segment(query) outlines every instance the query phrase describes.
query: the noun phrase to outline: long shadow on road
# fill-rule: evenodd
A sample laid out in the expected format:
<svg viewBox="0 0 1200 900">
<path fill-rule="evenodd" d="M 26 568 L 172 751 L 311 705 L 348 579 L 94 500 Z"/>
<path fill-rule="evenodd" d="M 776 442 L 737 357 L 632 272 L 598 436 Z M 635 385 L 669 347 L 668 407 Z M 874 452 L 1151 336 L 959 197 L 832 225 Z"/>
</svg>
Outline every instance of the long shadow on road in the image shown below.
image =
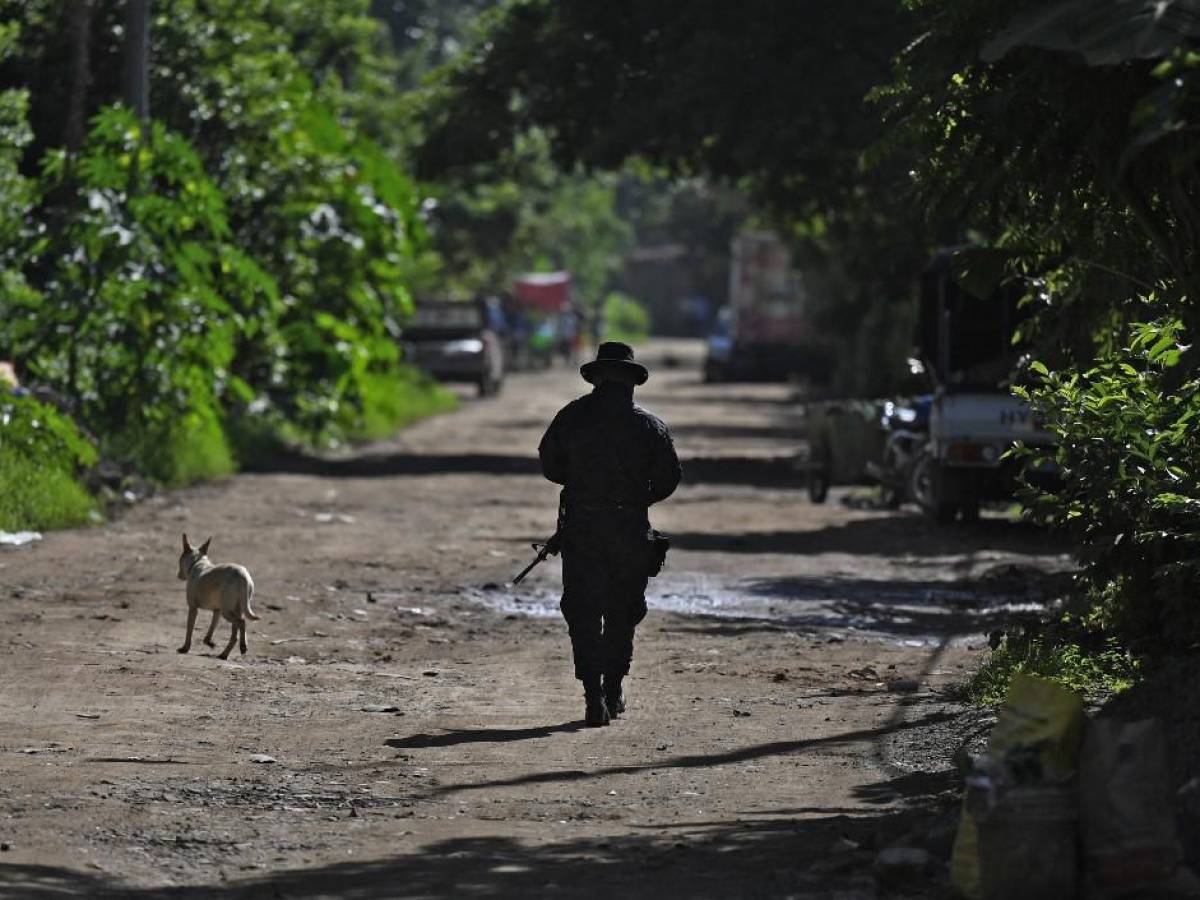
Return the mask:
<svg viewBox="0 0 1200 900">
<path fill-rule="evenodd" d="M 721 753 L 676 756 L 656 763 L 613 766 L 584 771 L 571 769 L 532 773 L 511 778 L 480 782 L 445 785 L 438 788 L 435 793 L 446 794 L 492 788 L 537 784 L 562 783 L 593 779 L 599 777 L 675 769 L 705 768 L 751 761 L 773 756 L 780 756 L 820 747 L 876 741 L 885 735 L 955 718 L 955 713 L 937 712 L 911 721 L 894 721 L 878 728 L 839 733 L 822 737 L 772 742 L 744 747 Z"/>
<path fill-rule="evenodd" d="M 658 900 L 664 897 L 736 898 L 770 896 L 825 898 L 862 888 L 861 873 L 868 871 L 875 846 L 900 836 L 912 822 L 911 813 L 848 814 L 830 813 L 798 819 L 783 809 L 779 818 L 763 820 L 759 817 L 711 827 L 701 821 L 682 833 L 660 834 L 642 829 L 614 838 L 570 838 L 552 843 L 529 844 L 507 836 L 461 837 L 428 844 L 411 853 L 386 858 L 280 871 L 253 878 L 193 887 L 129 889 L 102 873 L 29 865 L 0 866 L 0 900 L 155 900 L 166 897 L 176 900 L 380 900 L 387 898 L 527 898 L 540 896 Z"/>
<path fill-rule="evenodd" d="M 671 535 L 673 548 L 700 552 L 798 554 L 837 553 L 924 557 L 966 554 L 985 550 L 1033 555 L 1058 555 L 1064 553 L 1064 546 L 1044 531 L 1026 523 L 1000 520 L 985 520 L 973 525 L 954 528 L 940 528 L 928 524 L 923 517 L 913 514 L 882 514 L 873 517 L 853 519 L 840 524 L 805 531 L 703 532 L 676 532 Z"/>
<path fill-rule="evenodd" d="M 569 733 L 581 730 L 585 727 L 581 722 L 573 721 L 557 725 L 526 728 L 472 729 L 454 730 L 435 735 L 421 734 L 413 735 L 406 738 L 392 738 L 384 742 L 386 746 L 401 749 L 441 748 L 478 743 L 506 743 L 543 738 L 560 733 Z"/>
<path fill-rule="evenodd" d="M 283 453 L 251 465 L 246 471 L 261 473 L 302 474 L 333 478 L 365 478 L 464 474 L 541 476 L 540 463 L 535 455 L 488 453 L 430 454 L 395 452 L 386 453 L 366 452 L 355 456 L 323 457 L 300 453 Z M 695 457 L 683 459 L 684 482 L 690 484 L 739 484 L 763 487 L 793 487 L 803 483 L 804 474 L 798 470 L 792 457 L 733 457 Z"/>
<path fill-rule="evenodd" d="M 504 834 L 443 839 L 392 857 L 275 872 L 256 877 L 188 887 L 130 888 L 101 872 L 32 865 L 0 866 L 0 900 L 153 900 L 162 896 L 183 900 L 259 900 L 266 897 L 293 900 L 369 900 L 397 897 L 444 898 L 525 898 L 549 893 L 566 898 L 622 897 L 631 900 L 659 900 L 663 895 L 714 898 L 785 896 L 824 898 L 863 888 L 862 873 L 868 872 L 876 848 L 930 824 L 944 810 L 954 778 L 949 775 L 901 775 L 868 785 L 855 792 L 861 806 L 802 806 L 803 798 L 781 794 L 779 809 L 753 811 L 732 821 L 684 821 L 665 826 L 628 821 L 625 835 L 566 838 L 562 841 L 527 843 Z M 768 743 L 719 754 L 678 757 L 654 768 L 723 765 L 820 746 L 862 742 L 948 717 L 936 713 L 919 720 L 807 740 Z M 640 767 L 612 767 L 591 773 L 558 772 L 515 779 L 444 788 L 445 792 L 479 787 L 545 783 L 644 769 Z M 362 812 L 366 827 L 379 814 L 379 827 L 389 827 L 384 813 Z M 512 730 L 498 730 L 500 740 L 514 739 Z M 411 743 L 404 746 L 450 746 L 444 743 Z M 536 730 L 552 732 L 569 730 L 561 725 Z"/>
<path fill-rule="evenodd" d="M 475 453 L 450 454 L 368 453 L 353 456 L 328 458 L 298 453 L 286 453 L 251 466 L 248 470 L 261 473 L 305 474 L 326 477 L 361 478 L 450 474 L 527 475 L 540 475 L 539 461 L 535 456 Z"/>
</svg>

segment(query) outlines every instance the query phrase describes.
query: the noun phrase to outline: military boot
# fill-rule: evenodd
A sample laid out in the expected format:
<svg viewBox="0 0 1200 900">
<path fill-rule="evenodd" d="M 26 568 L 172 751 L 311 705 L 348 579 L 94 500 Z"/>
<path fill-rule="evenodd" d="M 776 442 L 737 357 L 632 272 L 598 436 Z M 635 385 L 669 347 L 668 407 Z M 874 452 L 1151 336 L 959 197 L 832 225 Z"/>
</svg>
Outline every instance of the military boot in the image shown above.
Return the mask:
<svg viewBox="0 0 1200 900">
<path fill-rule="evenodd" d="M 604 683 L 604 693 L 606 704 L 612 718 L 615 718 L 626 711 L 626 704 L 622 686 L 622 676 L 605 676 Z"/>
<path fill-rule="evenodd" d="M 605 699 L 605 695 L 598 680 L 595 684 L 585 683 L 585 722 L 588 727 L 599 727 L 609 725 L 611 720 L 610 712 Z"/>
</svg>

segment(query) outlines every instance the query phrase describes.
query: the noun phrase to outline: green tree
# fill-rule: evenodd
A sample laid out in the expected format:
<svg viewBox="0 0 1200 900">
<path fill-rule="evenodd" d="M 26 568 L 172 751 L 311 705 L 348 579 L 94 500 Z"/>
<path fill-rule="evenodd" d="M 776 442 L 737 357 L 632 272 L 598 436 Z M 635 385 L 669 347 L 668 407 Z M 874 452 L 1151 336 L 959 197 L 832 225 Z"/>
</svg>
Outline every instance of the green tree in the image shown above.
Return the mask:
<svg viewBox="0 0 1200 900">
<path fill-rule="evenodd" d="M 253 406 L 311 440 L 355 432 L 369 420 L 377 432 L 384 407 L 400 413 L 388 392 L 414 397 L 427 390 L 401 371 L 394 342 L 424 250 L 417 189 L 372 135 L 390 137 L 387 116 L 376 115 L 393 82 L 381 25 L 369 15 L 368 0 L 253 0 L 187 0 L 154 8 L 152 57 L 153 124 L 144 130 L 104 105 L 121 95 L 122 16 L 119 6 L 0 0 L 0 21 L 22 23 L 23 41 L 0 65 L 0 74 L 28 87 L 34 136 L 23 159 L 24 174 L 44 180 L 33 215 L 42 221 L 47 248 L 24 266 L 28 280 L 46 295 L 44 304 L 31 294 L 5 326 L 22 350 L 20 364 L 83 402 L 81 408 L 96 431 L 128 432 L 128 442 L 150 451 L 131 426 L 130 408 L 164 421 L 202 407 L 203 430 L 219 439 L 220 419 Z M 82 150 L 68 137 L 85 114 L 94 127 Z M 174 323 L 192 307 L 197 315 L 181 335 Z"/>
<path fill-rule="evenodd" d="M 430 217 L 434 245 L 441 255 L 443 265 L 430 282 L 463 296 L 505 289 L 513 275 L 525 271 L 571 270 L 578 294 L 588 303 L 599 302 L 632 239 L 632 229 L 617 208 L 617 176 L 560 171 L 550 159 L 545 134 L 536 130 L 519 138 L 512 149 L 492 164 L 482 163 L 432 188 L 437 204 Z"/>
</svg>

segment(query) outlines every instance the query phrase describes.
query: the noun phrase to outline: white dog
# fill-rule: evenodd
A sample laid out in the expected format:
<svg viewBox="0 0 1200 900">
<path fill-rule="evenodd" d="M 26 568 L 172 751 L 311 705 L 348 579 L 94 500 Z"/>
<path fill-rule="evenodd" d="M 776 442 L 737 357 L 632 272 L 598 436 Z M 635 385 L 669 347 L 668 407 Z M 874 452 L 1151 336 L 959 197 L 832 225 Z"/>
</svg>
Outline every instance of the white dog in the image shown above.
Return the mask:
<svg viewBox="0 0 1200 900">
<path fill-rule="evenodd" d="M 183 549 L 179 562 L 178 579 L 186 581 L 186 596 L 188 608 L 187 627 L 185 642 L 178 652 L 186 653 L 190 650 L 193 630 L 199 609 L 212 610 L 213 616 L 203 642 L 210 647 L 215 647 L 212 637 L 219 618 L 223 616 L 232 626 L 230 639 L 219 658 L 226 659 L 240 636 L 240 653 L 246 654 L 246 619 L 259 620 L 250 605 L 254 590 L 253 582 L 247 569 L 240 565 L 228 564 L 215 565 L 207 557 L 211 537 L 198 549 L 192 547 L 186 534 L 183 534 Z"/>
</svg>

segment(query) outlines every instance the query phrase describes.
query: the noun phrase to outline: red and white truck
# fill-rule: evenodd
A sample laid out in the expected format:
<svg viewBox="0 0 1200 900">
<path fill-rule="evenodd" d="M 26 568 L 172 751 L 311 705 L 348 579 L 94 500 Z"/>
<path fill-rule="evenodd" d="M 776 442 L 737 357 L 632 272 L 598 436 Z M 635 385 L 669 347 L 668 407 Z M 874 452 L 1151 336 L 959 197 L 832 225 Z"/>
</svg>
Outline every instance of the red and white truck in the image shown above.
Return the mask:
<svg viewBox="0 0 1200 900">
<path fill-rule="evenodd" d="M 809 302 L 807 282 L 803 274 L 794 264 L 790 250 L 777 234 L 769 230 L 739 234 L 732 242 L 728 305 L 719 313 L 716 325 L 708 340 L 704 372 L 706 381 L 743 380 L 791 380 L 801 378 L 823 379 L 829 371 L 829 356 L 818 344 L 807 309 Z"/>
</svg>

